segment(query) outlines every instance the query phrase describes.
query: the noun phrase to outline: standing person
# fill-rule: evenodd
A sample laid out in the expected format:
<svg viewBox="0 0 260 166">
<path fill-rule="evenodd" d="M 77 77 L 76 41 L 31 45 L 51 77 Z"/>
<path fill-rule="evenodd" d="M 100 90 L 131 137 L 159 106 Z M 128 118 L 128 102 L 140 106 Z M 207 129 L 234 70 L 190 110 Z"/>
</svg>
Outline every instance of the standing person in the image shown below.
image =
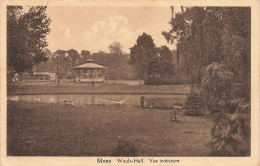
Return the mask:
<svg viewBox="0 0 260 166">
<path fill-rule="evenodd" d="M 177 122 L 177 111 L 175 109 L 173 115 L 172 112 L 170 118 L 173 122 L 173 116 L 174 118 L 174 122 Z"/>
<path fill-rule="evenodd" d="M 144 110 L 144 102 L 145 98 L 143 94 L 142 93 L 140 100 L 141 106 Z"/>
<path fill-rule="evenodd" d="M 175 109 L 174 114 L 175 123 L 177 120 L 177 111 Z"/>
</svg>

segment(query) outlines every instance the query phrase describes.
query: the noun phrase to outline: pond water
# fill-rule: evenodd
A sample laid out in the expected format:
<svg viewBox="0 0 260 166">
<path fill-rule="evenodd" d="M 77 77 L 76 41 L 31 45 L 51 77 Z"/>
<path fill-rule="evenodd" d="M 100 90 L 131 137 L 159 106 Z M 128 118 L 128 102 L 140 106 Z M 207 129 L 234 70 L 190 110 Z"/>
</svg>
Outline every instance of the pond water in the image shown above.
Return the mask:
<svg viewBox="0 0 260 166">
<path fill-rule="evenodd" d="M 120 101 L 125 102 L 121 105 L 127 107 L 140 107 L 140 97 L 142 96 L 135 94 L 43 94 L 39 95 L 22 95 L 8 96 L 8 99 L 16 101 L 25 101 L 45 103 L 56 103 L 63 104 L 65 100 L 69 101 L 70 100 L 73 104 L 85 106 L 86 105 L 120 105 Z M 187 97 L 186 95 L 159 94 L 146 94 L 145 97 L 145 104 L 144 102 L 145 107 L 150 108 L 156 108 L 169 109 L 173 108 L 175 104 L 184 104 Z"/>
</svg>

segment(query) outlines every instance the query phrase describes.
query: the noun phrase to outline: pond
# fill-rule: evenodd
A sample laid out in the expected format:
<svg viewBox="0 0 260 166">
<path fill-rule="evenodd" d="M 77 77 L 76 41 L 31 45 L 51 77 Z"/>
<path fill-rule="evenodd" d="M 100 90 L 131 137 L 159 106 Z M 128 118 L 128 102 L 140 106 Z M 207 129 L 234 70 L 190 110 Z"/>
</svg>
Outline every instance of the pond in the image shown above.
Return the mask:
<svg viewBox="0 0 260 166">
<path fill-rule="evenodd" d="M 105 105 L 107 106 L 120 105 L 120 101 L 123 103 L 122 106 L 127 107 L 140 107 L 140 98 L 141 96 L 137 94 L 42 94 L 38 95 L 20 95 L 8 96 L 8 99 L 16 101 L 28 101 L 32 102 L 51 103 L 56 103 L 63 104 L 64 100 L 71 101 L 73 104 L 85 106 L 86 105 Z M 186 95 L 161 94 L 146 94 L 145 97 L 145 102 L 144 104 L 146 108 L 172 109 L 176 104 L 178 105 L 182 105 L 184 104 L 187 97 Z"/>
</svg>

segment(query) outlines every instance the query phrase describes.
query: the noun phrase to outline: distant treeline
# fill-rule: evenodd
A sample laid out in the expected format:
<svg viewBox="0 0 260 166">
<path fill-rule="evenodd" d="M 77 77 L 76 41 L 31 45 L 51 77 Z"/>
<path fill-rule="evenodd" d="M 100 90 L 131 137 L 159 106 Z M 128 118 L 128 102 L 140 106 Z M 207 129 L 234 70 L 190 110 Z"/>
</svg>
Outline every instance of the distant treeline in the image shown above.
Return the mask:
<svg viewBox="0 0 260 166">
<path fill-rule="evenodd" d="M 46 49 L 44 51 L 46 56 L 48 60 L 37 65 L 35 65 L 33 71 L 36 72 L 44 72 L 57 73 L 57 56 L 58 58 L 59 77 L 62 79 L 75 79 L 75 72 L 73 68 L 76 66 L 86 63 L 86 60 L 91 59 L 95 60 L 96 64 L 102 65 L 108 68 L 106 71 L 106 80 L 116 80 L 121 79 L 130 80 L 143 79 L 138 77 L 139 72 L 134 70 L 134 68 L 129 64 L 130 54 L 123 53 L 116 55 L 113 53 L 109 53 L 102 51 L 97 52 L 93 53 L 87 50 L 82 50 L 80 54 L 78 51 L 73 49 L 67 50 L 59 50 L 55 52 L 51 52 L 50 50 Z M 171 55 L 170 61 L 174 72 L 167 78 L 159 78 L 155 80 L 154 79 L 145 79 L 146 84 L 176 84 L 185 83 L 185 79 L 179 76 L 180 71 L 178 71 L 176 61 L 176 50 L 170 51 Z"/>
<path fill-rule="evenodd" d="M 34 71 L 37 72 L 44 72 L 57 73 L 57 60 L 58 58 L 59 77 L 62 79 L 74 79 L 75 77 L 75 72 L 73 68 L 78 65 L 85 64 L 87 59 L 94 59 L 97 64 L 102 65 L 108 68 L 106 71 L 106 79 L 112 80 L 121 79 L 125 79 L 127 80 L 132 79 L 136 79 L 136 75 L 133 70 L 131 66 L 128 63 L 129 58 L 129 54 L 127 54 L 123 53 L 117 56 L 116 55 L 112 53 L 108 53 L 101 51 L 94 53 L 91 54 L 90 52 L 86 50 L 82 50 L 81 53 L 73 49 L 67 50 L 68 51 L 63 50 L 59 50 L 53 53 L 46 49 L 45 52 L 46 53 L 48 57 L 48 61 L 40 63 L 34 67 Z"/>
</svg>

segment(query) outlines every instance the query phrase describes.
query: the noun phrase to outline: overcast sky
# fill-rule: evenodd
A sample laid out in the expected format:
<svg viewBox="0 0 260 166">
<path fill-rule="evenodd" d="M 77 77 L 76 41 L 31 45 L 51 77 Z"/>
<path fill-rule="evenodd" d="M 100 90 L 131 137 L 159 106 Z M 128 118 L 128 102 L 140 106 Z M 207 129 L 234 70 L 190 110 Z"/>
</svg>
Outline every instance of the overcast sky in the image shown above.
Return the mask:
<svg viewBox="0 0 260 166">
<path fill-rule="evenodd" d="M 167 45 L 170 49 L 175 48 L 173 45 L 168 45 L 160 31 L 169 30 L 170 26 L 168 23 L 170 19 L 171 15 L 170 7 L 97 7 L 48 7 L 47 9 L 47 14 L 52 20 L 50 27 L 51 27 L 51 33 L 46 37 L 49 44 L 48 48 L 53 52 L 59 49 L 69 50 L 70 49 L 76 49 L 79 53 L 83 50 L 89 50 L 91 53 L 101 51 L 108 51 L 108 46 L 114 41 L 120 42 L 123 47 L 123 51 L 127 53 L 131 51 L 128 49 L 134 45 L 139 35 L 140 35 L 144 32 L 152 36 L 153 39 L 156 46 Z"/>
</svg>

